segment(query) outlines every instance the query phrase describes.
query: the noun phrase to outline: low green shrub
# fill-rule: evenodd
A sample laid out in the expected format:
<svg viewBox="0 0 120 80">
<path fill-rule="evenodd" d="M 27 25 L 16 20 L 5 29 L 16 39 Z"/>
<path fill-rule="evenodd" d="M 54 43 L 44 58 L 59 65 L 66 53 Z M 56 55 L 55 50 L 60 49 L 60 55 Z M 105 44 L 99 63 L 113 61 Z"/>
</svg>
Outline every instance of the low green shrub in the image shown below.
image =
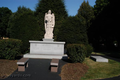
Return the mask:
<svg viewBox="0 0 120 80">
<path fill-rule="evenodd" d="M 81 44 L 68 44 L 67 47 L 67 53 L 71 61 L 75 63 L 78 62 L 82 63 L 84 61 L 86 53 L 87 53 L 85 45 Z"/>
<path fill-rule="evenodd" d="M 21 40 L 13 39 L 7 39 L 5 40 L 0 40 L 0 58 L 5 59 L 15 59 L 15 57 L 19 55 L 20 53 L 21 55 L 21 48 L 22 44 Z"/>
<path fill-rule="evenodd" d="M 93 47 L 92 46 L 88 44 L 86 47 L 87 50 L 86 57 L 89 57 L 93 51 Z"/>
</svg>

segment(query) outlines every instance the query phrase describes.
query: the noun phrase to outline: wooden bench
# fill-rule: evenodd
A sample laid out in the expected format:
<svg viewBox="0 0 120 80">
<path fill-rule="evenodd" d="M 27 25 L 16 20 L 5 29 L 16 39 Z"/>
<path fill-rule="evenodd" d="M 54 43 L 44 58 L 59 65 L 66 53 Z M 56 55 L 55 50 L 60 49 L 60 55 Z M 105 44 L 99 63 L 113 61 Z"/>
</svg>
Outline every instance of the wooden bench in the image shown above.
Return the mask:
<svg viewBox="0 0 120 80">
<path fill-rule="evenodd" d="M 51 63 L 50 64 L 51 68 L 51 72 L 57 72 L 58 69 L 59 59 L 52 59 Z"/>
<path fill-rule="evenodd" d="M 28 67 L 28 62 L 29 58 L 21 58 L 20 61 L 19 59 L 17 63 L 18 67 L 18 71 L 25 71 L 25 68 Z"/>
</svg>

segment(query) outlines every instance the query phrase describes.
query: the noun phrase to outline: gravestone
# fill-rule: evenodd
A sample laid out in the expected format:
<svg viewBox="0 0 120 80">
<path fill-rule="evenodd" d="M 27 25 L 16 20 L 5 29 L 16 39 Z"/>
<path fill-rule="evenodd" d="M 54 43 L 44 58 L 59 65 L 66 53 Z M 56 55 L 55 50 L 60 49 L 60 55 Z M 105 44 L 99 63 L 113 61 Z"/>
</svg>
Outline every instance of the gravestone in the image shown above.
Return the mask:
<svg viewBox="0 0 120 80">
<path fill-rule="evenodd" d="M 50 9 L 47 14 L 46 12 L 45 15 L 44 21 L 45 27 L 45 32 L 44 36 L 43 41 L 38 41 L 32 40 L 28 41 L 30 42 L 30 53 L 25 54 L 24 57 L 27 58 L 40 58 L 51 59 L 53 58 L 60 59 L 64 56 L 67 56 L 65 55 L 64 54 L 64 46 L 65 42 L 60 42 L 54 41 L 53 36 L 54 36 L 53 32 L 55 24 L 55 16 L 53 12 L 52 14 Z"/>
<path fill-rule="evenodd" d="M 108 62 L 108 59 L 100 56 L 91 56 L 91 58 L 97 62 Z"/>
</svg>

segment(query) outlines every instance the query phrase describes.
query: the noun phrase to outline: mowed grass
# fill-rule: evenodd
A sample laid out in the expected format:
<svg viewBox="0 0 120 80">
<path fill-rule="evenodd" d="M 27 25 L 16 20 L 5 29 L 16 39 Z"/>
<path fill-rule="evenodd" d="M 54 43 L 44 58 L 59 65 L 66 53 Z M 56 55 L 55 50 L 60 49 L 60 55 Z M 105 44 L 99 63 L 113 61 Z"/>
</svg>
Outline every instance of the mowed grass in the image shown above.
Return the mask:
<svg viewBox="0 0 120 80">
<path fill-rule="evenodd" d="M 118 76 L 120 75 L 120 63 L 113 60 L 109 60 L 109 62 L 108 63 L 102 62 L 96 62 L 88 58 L 86 58 L 84 62 L 84 63 L 88 65 L 89 68 L 87 72 L 84 76 L 85 77 L 83 77 L 79 80 L 89 80 L 100 79 L 109 78 L 113 77 Z"/>
<path fill-rule="evenodd" d="M 61 72 L 60 77 L 61 75 L 61 80 L 93 80 L 100 79 L 109 78 L 113 77 L 118 76 L 120 75 L 120 63 L 113 60 L 109 60 L 109 61 L 108 63 L 104 62 L 96 62 L 88 58 L 87 57 L 83 63 L 68 63 L 63 66 Z"/>
</svg>

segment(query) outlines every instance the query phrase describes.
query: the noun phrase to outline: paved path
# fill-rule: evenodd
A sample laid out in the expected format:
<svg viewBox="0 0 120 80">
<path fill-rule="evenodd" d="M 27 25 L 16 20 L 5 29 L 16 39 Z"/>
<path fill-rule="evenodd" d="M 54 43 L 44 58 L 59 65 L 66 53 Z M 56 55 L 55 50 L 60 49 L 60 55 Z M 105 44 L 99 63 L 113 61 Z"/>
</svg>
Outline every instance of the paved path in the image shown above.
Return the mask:
<svg viewBox="0 0 120 80">
<path fill-rule="evenodd" d="M 59 62 L 58 72 L 56 73 L 52 72 L 48 69 L 50 69 L 50 64 L 51 60 L 49 59 L 50 60 L 40 59 L 29 59 L 29 64 L 28 69 L 27 67 L 25 72 L 19 72 L 16 70 L 12 75 L 5 79 L 3 80 L 61 80 L 61 77 L 59 75 L 61 71 L 62 66 L 66 63 L 68 63 L 61 60 Z"/>
<path fill-rule="evenodd" d="M 29 67 L 25 69 L 27 70 L 24 72 L 19 72 L 16 70 L 12 75 L 5 79 L 2 80 L 61 80 L 61 77 L 58 75 L 61 73 L 61 69 L 63 65 L 67 63 L 68 62 L 66 62 L 62 60 L 59 61 L 59 65 L 58 72 L 56 73 L 50 72 L 49 67 L 50 69 L 50 64 L 51 60 L 49 59 L 29 59 Z M 116 77 L 104 79 L 98 79 L 101 80 L 120 80 L 120 76 L 118 76 Z M 112 59 L 116 61 L 120 62 L 120 59 L 118 59 L 106 56 L 102 56 L 109 59 Z"/>
</svg>

